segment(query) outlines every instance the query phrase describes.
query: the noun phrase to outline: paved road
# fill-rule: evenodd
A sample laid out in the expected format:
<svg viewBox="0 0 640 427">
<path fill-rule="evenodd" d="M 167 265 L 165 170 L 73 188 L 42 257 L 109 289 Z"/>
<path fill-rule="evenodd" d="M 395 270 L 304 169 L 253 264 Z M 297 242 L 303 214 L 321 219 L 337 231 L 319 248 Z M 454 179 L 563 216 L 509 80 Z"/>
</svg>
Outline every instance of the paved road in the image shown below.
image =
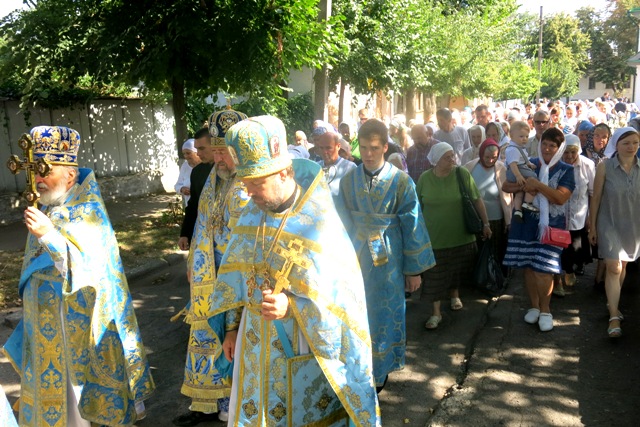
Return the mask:
<svg viewBox="0 0 640 427">
<path fill-rule="evenodd" d="M 522 319 L 527 306 L 521 282 L 516 275 L 507 295 L 490 303 L 474 290 L 462 290 L 464 309 L 458 312 L 446 311 L 439 330 L 427 331 L 422 326 L 429 314 L 428 305 L 414 296 L 408 303 L 408 353 L 406 369 L 392 374 L 386 388 L 380 395 L 384 426 L 548 426 L 636 426 L 640 417 L 638 380 L 640 376 L 640 307 L 638 303 L 638 273 L 630 274 L 623 295 L 622 310 L 626 318 L 623 324 L 624 337 L 614 343 L 606 337 L 607 317 L 603 295 L 592 290 L 592 275 L 583 276 L 573 295 L 552 301 L 557 326 L 552 332 L 540 333 L 535 326 L 525 324 Z M 138 317 L 158 391 L 147 403 L 149 416 L 138 426 L 171 426 L 170 419 L 188 409 L 188 399 L 179 394 L 189 327 L 183 323 L 170 323 L 169 318 L 183 307 L 189 296 L 183 263 L 164 268 L 131 284 Z M 18 380 L 5 359 L 0 359 L 0 380 L 12 400 L 19 394 Z M 11 329 L 4 325 L 0 327 L 0 342 L 4 341 Z M 223 425 L 214 422 L 199 424 L 204 427 Z"/>
</svg>

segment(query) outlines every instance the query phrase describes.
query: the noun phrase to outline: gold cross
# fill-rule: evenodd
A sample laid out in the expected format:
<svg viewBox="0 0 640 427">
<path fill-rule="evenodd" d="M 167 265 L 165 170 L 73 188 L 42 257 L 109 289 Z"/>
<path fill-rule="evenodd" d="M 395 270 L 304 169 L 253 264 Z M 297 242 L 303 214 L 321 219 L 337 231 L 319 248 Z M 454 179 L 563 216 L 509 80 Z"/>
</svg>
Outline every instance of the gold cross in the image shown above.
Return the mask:
<svg viewBox="0 0 640 427">
<path fill-rule="evenodd" d="M 285 261 L 281 269 L 275 273 L 276 283 L 272 294 L 278 294 L 290 284 L 288 277 L 294 265 L 297 265 L 303 268 L 309 268 L 311 262 L 306 257 L 302 257 L 301 255 L 304 249 L 301 239 L 293 239 L 288 244 L 288 249 L 278 246 L 273 249 L 275 253 L 283 257 Z"/>
<path fill-rule="evenodd" d="M 21 160 L 17 155 L 12 155 L 7 162 L 7 166 L 13 175 L 19 174 L 20 170 L 25 170 L 26 174 L 27 186 L 23 196 L 31 206 L 36 207 L 40 196 L 37 190 L 35 179 L 36 171 L 41 177 L 45 177 L 51 172 L 51 165 L 45 160 L 41 158 L 35 161 L 33 158 L 33 142 L 29 134 L 23 134 L 17 143 L 23 151 L 25 158 Z"/>
</svg>

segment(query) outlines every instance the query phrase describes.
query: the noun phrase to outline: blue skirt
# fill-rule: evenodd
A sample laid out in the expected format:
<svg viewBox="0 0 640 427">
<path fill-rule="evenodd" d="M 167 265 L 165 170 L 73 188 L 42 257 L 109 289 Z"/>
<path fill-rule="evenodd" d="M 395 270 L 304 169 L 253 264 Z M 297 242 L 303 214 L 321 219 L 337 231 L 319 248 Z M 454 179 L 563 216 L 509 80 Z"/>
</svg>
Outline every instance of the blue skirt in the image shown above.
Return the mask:
<svg viewBox="0 0 640 427">
<path fill-rule="evenodd" d="M 551 245 L 541 244 L 538 239 L 538 232 L 539 214 L 531 212 L 527 210 L 523 210 L 524 218 L 524 223 L 520 223 L 512 220 L 509 235 L 506 253 L 504 258 L 503 265 L 512 268 L 529 268 L 537 272 L 553 274 L 560 274 L 562 270 L 561 265 L 561 260 L 562 248 Z"/>
</svg>

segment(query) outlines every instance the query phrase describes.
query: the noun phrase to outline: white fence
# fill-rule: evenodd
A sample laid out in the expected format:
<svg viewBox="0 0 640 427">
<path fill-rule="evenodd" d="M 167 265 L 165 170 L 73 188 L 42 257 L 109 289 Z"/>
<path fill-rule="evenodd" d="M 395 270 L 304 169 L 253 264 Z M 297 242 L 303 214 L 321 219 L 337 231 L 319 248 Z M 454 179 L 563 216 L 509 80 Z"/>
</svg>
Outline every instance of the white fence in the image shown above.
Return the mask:
<svg viewBox="0 0 640 427">
<path fill-rule="evenodd" d="M 178 152 L 175 144 L 174 119 L 172 108 L 168 105 L 151 105 L 139 100 L 98 100 L 88 104 L 66 109 L 30 109 L 26 115 L 20 111 L 18 101 L 0 101 L 0 119 L 3 124 L 0 128 L 0 193 L 23 191 L 26 184 L 24 172 L 14 176 L 5 166 L 5 162 L 13 154 L 23 157 L 22 151 L 17 144 L 19 137 L 37 125 L 58 125 L 67 126 L 77 130 L 81 136 L 81 144 L 78 158 L 79 166 L 92 168 L 98 177 L 121 176 L 141 173 L 153 176 L 161 176 L 162 184 L 166 191 L 171 191 L 179 172 L 177 164 Z"/>
</svg>

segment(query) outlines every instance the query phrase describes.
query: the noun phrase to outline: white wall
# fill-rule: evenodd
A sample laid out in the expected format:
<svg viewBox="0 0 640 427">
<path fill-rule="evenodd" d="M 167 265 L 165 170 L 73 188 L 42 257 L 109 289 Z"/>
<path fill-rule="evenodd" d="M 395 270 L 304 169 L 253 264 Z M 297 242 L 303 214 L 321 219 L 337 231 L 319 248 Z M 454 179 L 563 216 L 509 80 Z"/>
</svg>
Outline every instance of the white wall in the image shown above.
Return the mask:
<svg viewBox="0 0 640 427">
<path fill-rule="evenodd" d="M 26 117 L 19 109 L 19 101 L 0 101 L 0 120 L 4 123 L 0 130 L 0 164 L 3 165 L 10 155 L 15 154 L 22 158 L 23 154 L 17 143 L 19 137 L 36 125 L 60 125 L 75 128 L 81 135 L 81 144 L 78 157 L 79 166 L 92 168 L 98 177 L 119 176 L 142 172 L 160 173 L 165 190 L 171 191 L 179 173 L 177 164 L 178 154 L 175 139 L 173 111 L 169 105 L 150 105 L 139 100 L 99 100 L 86 105 L 82 105 L 67 109 L 29 109 Z M 23 191 L 26 184 L 24 171 L 14 177 L 5 166 L 0 166 L 0 192 L 10 192 Z"/>
<path fill-rule="evenodd" d="M 589 89 L 589 78 L 585 76 L 579 80 L 579 91 L 569 98 L 572 100 L 592 100 L 600 97 L 606 92 L 610 93 L 611 97 L 615 97 L 612 89 L 606 89 L 606 85 L 601 82 L 596 82 L 595 89 Z M 624 89 L 622 96 L 632 99 L 632 88 L 627 88 L 629 89 Z M 630 76 L 631 80 L 631 87 L 633 84 L 633 76 Z"/>
</svg>

